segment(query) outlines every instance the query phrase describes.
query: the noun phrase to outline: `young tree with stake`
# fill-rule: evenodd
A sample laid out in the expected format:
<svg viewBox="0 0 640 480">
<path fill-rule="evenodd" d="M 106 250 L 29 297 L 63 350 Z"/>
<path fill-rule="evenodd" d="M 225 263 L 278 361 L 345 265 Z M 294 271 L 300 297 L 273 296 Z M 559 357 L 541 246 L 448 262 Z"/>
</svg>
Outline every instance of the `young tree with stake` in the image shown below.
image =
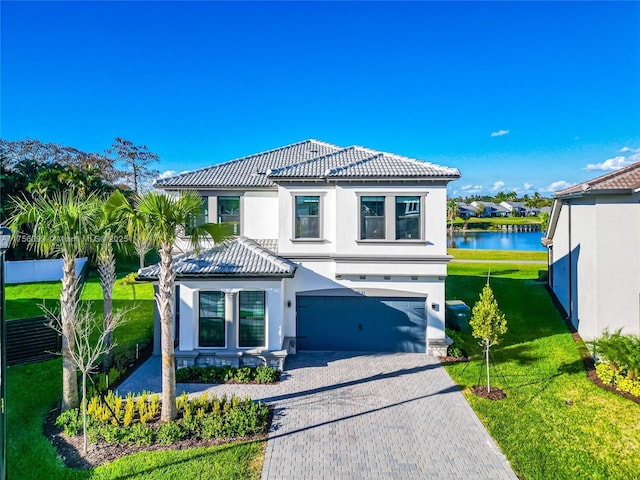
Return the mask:
<svg viewBox="0 0 640 480">
<path fill-rule="evenodd" d="M 484 354 L 486 358 L 487 378 L 487 391 L 491 392 L 489 365 L 490 367 L 489 353 L 490 347 L 498 344 L 507 330 L 507 323 L 505 315 L 500 310 L 491 288 L 488 280 L 482 291 L 478 302 L 476 302 L 472 310 L 472 317 L 470 321 L 473 337 L 479 340 L 479 345 L 484 348 Z"/>
</svg>

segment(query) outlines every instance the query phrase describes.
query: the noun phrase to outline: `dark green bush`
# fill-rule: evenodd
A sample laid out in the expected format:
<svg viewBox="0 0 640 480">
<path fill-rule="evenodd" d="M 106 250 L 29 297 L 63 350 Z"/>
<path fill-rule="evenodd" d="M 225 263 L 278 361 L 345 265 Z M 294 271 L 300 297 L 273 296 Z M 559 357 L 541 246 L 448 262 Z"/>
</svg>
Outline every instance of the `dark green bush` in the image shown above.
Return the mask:
<svg viewBox="0 0 640 480">
<path fill-rule="evenodd" d="M 465 357 L 466 353 L 464 349 L 464 341 L 459 332 L 449 329 L 445 329 L 446 334 L 453 342 L 447 349 L 447 355 L 453 357 Z"/>
<path fill-rule="evenodd" d="M 621 329 L 611 333 L 605 330 L 601 337 L 588 343 L 593 347 L 595 354 L 602 360 L 613 362 L 617 367 L 621 369 L 626 376 L 631 379 L 637 379 L 640 375 L 640 336 L 636 335 L 622 335 Z"/>
<path fill-rule="evenodd" d="M 227 382 L 250 383 L 274 383 L 278 381 L 280 377 L 280 373 L 274 368 L 265 366 L 253 367 L 246 366 L 237 368 L 228 365 L 221 367 L 212 366 L 206 367 L 192 366 L 178 369 L 176 372 L 176 381 L 182 383 L 222 383 Z"/>
</svg>

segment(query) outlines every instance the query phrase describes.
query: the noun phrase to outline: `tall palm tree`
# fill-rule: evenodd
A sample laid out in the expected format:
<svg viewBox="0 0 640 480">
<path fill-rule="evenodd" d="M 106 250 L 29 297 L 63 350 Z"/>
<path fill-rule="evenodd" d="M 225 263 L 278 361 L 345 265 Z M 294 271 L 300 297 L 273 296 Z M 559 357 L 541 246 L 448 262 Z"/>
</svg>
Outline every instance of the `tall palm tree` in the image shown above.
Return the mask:
<svg viewBox="0 0 640 480">
<path fill-rule="evenodd" d="M 192 247 L 196 250 L 203 237 L 209 236 L 217 243 L 229 237 L 232 231 L 229 224 L 205 224 L 192 227 L 190 220 L 200 214 L 202 206 L 202 199 L 196 192 L 187 192 L 176 198 L 157 192 L 149 191 L 136 198 L 133 207 L 129 204 L 124 196 L 115 194 L 111 196 L 108 202 L 111 208 L 127 212 L 131 215 L 137 215 L 146 227 L 146 234 L 154 247 L 158 249 L 160 257 L 160 269 L 158 277 L 158 288 L 155 298 L 160 317 L 161 331 L 162 375 L 162 400 L 161 421 L 173 420 L 177 416 L 176 401 L 173 308 L 175 301 L 175 273 L 173 269 L 173 250 L 179 233 L 188 231 Z"/>
<path fill-rule="evenodd" d="M 61 256 L 63 261 L 62 288 L 60 298 L 60 317 L 62 337 L 63 395 L 61 407 L 63 411 L 78 407 L 78 387 L 76 371 L 71 355 L 74 349 L 74 327 L 80 290 L 80 284 L 76 274 L 76 258 L 89 252 L 90 246 L 90 237 L 93 227 L 98 221 L 99 207 L 98 199 L 95 195 L 81 196 L 72 190 L 50 196 L 39 196 L 33 201 L 18 198 L 14 199 L 14 210 L 10 222 L 16 244 L 21 240 L 20 229 L 25 223 L 31 225 L 31 235 L 26 247 L 43 256 Z"/>
</svg>

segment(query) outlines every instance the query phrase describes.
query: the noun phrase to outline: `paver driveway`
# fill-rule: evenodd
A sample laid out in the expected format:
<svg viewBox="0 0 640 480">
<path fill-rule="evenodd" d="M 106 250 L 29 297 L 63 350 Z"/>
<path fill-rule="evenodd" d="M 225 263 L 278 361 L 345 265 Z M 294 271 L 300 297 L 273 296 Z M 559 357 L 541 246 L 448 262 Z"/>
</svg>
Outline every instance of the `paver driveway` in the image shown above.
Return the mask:
<svg viewBox="0 0 640 480">
<path fill-rule="evenodd" d="M 351 479 L 512 479 L 516 477 L 502 454 L 442 366 L 432 357 L 421 354 L 301 353 L 288 357 L 283 381 L 278 385 L 223 385 L 205 389 L 219 395 L 235 393 L 267 402 L 275 406 L 274 422 L 268 440 L 262 475 L 262 480 Z M 156 361 L 157 375 L 142 371 L 152 364 L 145 365 L 120 387 L 120 391 L 159 390 L 159 361 Z M 202 385 L 178 385 L 178 390 L 193 393 L 204 390 Z"/>
</svg>

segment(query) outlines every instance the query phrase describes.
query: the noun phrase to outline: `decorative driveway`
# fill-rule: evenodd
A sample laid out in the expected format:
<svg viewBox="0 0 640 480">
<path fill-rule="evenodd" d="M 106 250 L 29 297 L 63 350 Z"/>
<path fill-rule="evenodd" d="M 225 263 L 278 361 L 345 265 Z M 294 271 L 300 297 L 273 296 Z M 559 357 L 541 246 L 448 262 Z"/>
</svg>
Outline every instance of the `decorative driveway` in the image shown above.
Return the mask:
<svg viewBox="0 0 640 480">
<path fill-rule="evenodd" d="M 424 354 L 299 353 L 287 358 L 285 375 L 279 385 L 222 385 L 205 388 L 201 385 L 178 385 L 177 391 L 246 395 L 273 405 L 275 414 L 267 445 L 262 474 L 262 480 L 365 479 L 517 479 L 507 461 L 447 373 L 437 360 Z M 160 391 L 160 358 L 152 358 L 119 387 L 120 392 Z"/>
</svg>

